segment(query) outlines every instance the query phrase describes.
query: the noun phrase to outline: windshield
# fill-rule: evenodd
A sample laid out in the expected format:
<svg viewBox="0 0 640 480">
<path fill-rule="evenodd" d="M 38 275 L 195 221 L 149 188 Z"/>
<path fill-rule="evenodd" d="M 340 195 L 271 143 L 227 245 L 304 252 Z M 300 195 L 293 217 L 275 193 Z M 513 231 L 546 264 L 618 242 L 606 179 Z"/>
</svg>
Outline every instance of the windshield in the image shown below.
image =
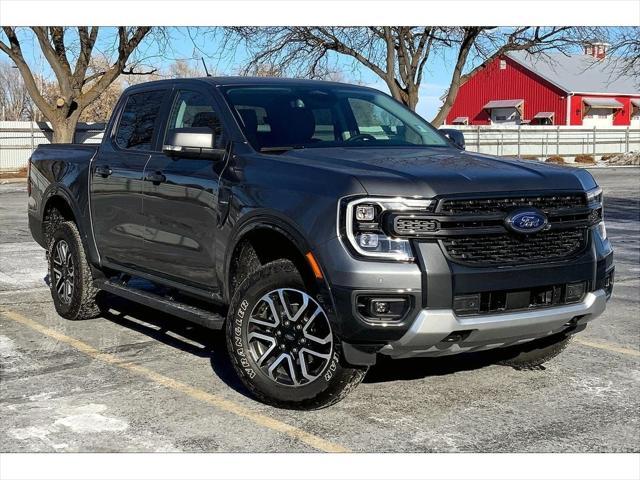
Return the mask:
<svg viewBox="0 0 640 480">
<path fill-rule="evenodd" d="M 235 111 L 246 137 L 256 150 L 266 151 L 279 149 L 346 146 L 352 147 L 389 146 L 449 146 L 448 142 L 427 122 L 383 93 L 370 90 L 329 85 L 320 87 L 312 86 L 233 86 L 222 89 L 225 97 Z"/>
</svg>

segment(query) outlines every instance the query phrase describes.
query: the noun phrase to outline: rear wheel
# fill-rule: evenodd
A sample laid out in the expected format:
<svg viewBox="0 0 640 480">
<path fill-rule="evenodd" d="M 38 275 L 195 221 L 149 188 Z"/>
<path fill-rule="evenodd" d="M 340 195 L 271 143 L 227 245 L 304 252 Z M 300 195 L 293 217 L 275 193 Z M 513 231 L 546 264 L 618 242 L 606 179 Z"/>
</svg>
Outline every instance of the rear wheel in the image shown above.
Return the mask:
<svg viewBox="0 0 640 480">
<path fill-rule="evenodd" d="M 65 318 L 75 320 L 93 318 L 100 315 L 101 311 L 97 298 L 99 291 L 93 284 L 93 276 L 87 261 L 81 239 L 76 225 L 69 220 L 58 224 L 55 230 L 51 234 L 48 252 L 49 274 L 50 288 L 55 308 L 59 315 Z"/>
<path fill-rule="evenodd" d="M 515 347 L 508 347 L 497 351 L 496 354 L 500 357 L 497 363 L 504 365 L 523 370 L 536 368 L 559 355 L 567 346 L 571 338 L 571 335 L 561 333 L 537 340 Z"/>
<path fill-rule="evenodd" d="M 363 380 L 367 368 L 355 368 L 344 364 L 341 358 L 341 344 L 325 311 L 306 288 L 298 271 L 291 261 L 279 260 L 262 266 L 244 280 L 235 293 L 227 319 L 227 345 L 232 362 L 243 383 L 257 398 L 266 403 L 283 408 L 314 409 L 325 407 L 338 402 Z"/>
</svg>

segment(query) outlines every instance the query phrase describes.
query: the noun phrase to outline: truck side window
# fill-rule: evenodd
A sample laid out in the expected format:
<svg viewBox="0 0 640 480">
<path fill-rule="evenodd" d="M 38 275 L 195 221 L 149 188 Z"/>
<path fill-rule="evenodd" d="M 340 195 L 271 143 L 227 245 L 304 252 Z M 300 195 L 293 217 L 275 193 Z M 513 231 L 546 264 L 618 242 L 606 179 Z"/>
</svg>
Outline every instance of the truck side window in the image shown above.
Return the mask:
<svg viewBox="0 0 640 480">
<path fill-rule="evenodd" d="M 115 138 L 116 145 L 123 149 L 146 150 L 151 150 L 153 135 L 157 117 L 162 104 L 165 91 L 152 91 L 130 95 L 121 116 Z"/>
<path fill-rule="evenodd" d="M 209 99 L 200 93 L 192 91 L 180 91 L 177 96 L 172 109 L 167 126 L 167 131 L 175 129 L 203 127 L 211 129 L 214 134 L 214 144 L 213 148 L 225 148 L 226 144 L 226 137 L 219 117 Z"/>
</svg>

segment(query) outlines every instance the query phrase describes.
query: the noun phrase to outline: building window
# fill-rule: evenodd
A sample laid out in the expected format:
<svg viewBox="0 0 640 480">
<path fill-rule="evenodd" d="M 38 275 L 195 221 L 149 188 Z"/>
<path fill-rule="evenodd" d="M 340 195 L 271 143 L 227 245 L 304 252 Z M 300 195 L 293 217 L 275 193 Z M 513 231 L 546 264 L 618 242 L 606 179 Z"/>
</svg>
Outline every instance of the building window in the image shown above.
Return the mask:
<svg viewBox="0 0 640 480">
<path fill-rule="evenodd" d="M 501 70 L 505 70 L 507 66 L 506 61 L 507 60 L 500 60 L 500 68 Z"/>
</svg>

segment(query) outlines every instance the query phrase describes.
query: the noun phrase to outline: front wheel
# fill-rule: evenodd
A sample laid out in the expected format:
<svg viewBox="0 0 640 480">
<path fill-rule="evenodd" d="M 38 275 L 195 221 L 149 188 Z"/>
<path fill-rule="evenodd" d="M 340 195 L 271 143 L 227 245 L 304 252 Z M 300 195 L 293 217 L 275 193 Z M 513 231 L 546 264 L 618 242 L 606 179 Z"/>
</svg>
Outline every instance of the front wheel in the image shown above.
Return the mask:
<svg viewBox="0 0 640 480">
<path fill-rule="evenodd" d="M 227 344 L 232 363 L 244 385 L 261 401 L 282 408 L 307 409 L 318 409 L 334 404 L 343 398 L 362 381 L 368 369 L 346 366 L 341 358 L 341 344 L 324 309 L 307 290 L 298 271 L 291 261 L 279 260 L 262 266 L 243 281 L 233 297 L 227 320 Z"/>
</svg>

